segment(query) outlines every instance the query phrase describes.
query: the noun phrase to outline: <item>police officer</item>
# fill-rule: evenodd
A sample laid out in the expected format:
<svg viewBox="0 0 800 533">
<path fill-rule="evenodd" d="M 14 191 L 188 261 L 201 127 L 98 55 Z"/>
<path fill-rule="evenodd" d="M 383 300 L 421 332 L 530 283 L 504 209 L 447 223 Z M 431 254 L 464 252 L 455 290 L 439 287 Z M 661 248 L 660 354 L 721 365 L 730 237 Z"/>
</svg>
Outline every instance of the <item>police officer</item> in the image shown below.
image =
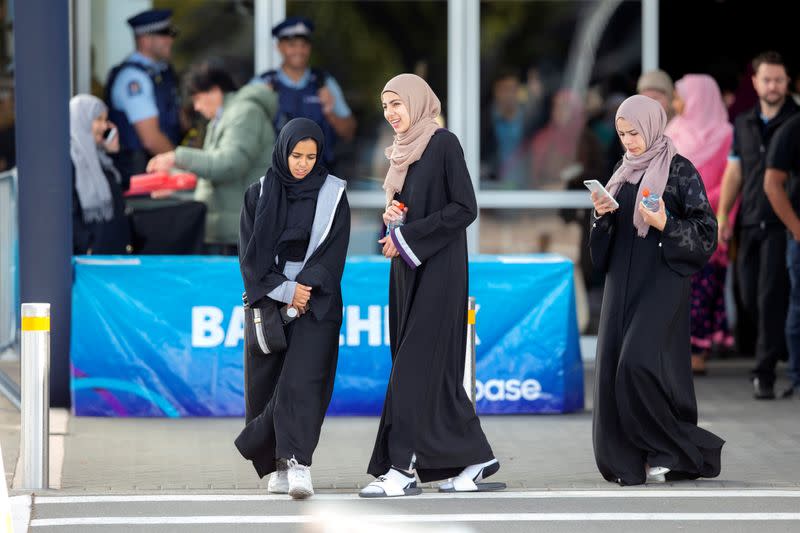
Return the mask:
<svg viewBox="0 0 800 533">
<path fill-rule="evenodd" d="M 277 47 L 283 59 L 280 69 L 268 71 L 256 77 L 253 81 L 259 83 L 265 83 L 279 94 L 279 109 L 273 124 L 278 133 L 283 125 L 294 118 L 303 117 L 315 121 L 321 128 L 325 136 L 325 145 L 324 162 L 330 169 L 334 163 L 334 150 L 337 139 L 351 140 L 355 134 L 356 122 L 346 102 L 340 86 L 332 76 L 323 70 L 308 67 L 312 48 L 311 39 L 314 26 L 310 19 L 303 17 L 290 17 L 273 28 L 272 34 L 277 40 Z"/>
<path fill-rule="evenodd" d="M 150 158 L 154 155 L 173 150 L 180 141 L 181 133 L 179 117 L 178 82 L 175 72 L 169 62 L 173 42 L 177 33 L 172 24 L 172 10 L 151 9 L 138 14 L 126 20 L 134 32 L 136 51 L 111 70 L 106 85 L 106 99 L 109 109 L 109 119 L 118 127 L 121 149 L 114 162 L 127 182 L 131 174 L 143 173 Z"/>
</svg>

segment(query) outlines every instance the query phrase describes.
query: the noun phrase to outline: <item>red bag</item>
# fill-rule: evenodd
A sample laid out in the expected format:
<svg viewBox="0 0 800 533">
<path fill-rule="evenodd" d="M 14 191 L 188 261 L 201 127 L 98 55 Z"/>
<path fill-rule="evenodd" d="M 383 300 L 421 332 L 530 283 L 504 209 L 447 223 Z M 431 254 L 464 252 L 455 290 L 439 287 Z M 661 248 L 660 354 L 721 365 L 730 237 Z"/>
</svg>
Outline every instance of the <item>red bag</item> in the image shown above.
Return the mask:
<svg viewBox="0 0 800 533">
<path fill-rule="evenodd" d="M 131 176 L 129 191 L 125 191 L 125 196 L 148 195 L 154 191 L 163 190 L 190 190 L 196 188 L 197 178 L 195 174 L 187 172 L 179 173 L 158 172 L 152 173 L 139 174 Z"/>
</svg>

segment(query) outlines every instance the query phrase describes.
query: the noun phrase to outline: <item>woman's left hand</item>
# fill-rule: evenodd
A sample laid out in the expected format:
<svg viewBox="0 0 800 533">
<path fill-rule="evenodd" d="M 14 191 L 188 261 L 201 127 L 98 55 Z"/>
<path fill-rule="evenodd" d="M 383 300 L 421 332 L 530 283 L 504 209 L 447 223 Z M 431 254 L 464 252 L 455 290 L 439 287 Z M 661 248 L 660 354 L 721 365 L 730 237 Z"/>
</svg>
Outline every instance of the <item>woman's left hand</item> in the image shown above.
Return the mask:
<svg viewBox="0 0 800 533">
<path fill-rule="evenodd" d="M 658 211 L 651 211 L 648 209 L 640 202 L 638 208 L 641 215 L 647 224 L 663 232 L 667 218 L 665 205 L 663 199 L 659 199 L 659 207 Z"/>
<path fill-rule="evenodd" d="M 175 151 L 170 151 L 155 156 L 148 162 L 146 170 L 148 173 L 159 172 L 167 172 L 175 167 Z"/>
<path fill-rule="evenodd" d="M 391 259 L 400 255 L 396 248 L 390 236 L 387 235 L 378 241 L 378 243 L 383 245 L 383 249 L 382 252 L 385 257 Z"/>
</svg>

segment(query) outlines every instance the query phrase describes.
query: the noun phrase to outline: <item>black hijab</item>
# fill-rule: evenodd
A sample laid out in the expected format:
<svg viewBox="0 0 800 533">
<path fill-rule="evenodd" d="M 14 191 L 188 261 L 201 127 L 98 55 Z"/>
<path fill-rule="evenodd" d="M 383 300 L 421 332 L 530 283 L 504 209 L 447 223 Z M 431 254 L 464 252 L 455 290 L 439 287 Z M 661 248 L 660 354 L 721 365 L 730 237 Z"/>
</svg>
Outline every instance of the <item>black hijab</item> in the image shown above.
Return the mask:
<svg viewBox="0 0 800 533">
<path fill-rule="evenodd" d="M 304 243 L 303 254 L 308 245 L 315 212 L 318 193 L 329 173 L 320 160 L 324 150 L 324 134 L 315 122 L 304 118 L 297 118 L 288 122 L 281 130 L 274 147 L 271 166 L 267 172 L 255 210 L 251 235 L 245 235 L 240 230 L 240 266 L 249 301 L 254 303 L 267 294 L 251 294 L 264 290 L 268 293 L 283 282 L 282 272 L 287 250 L 297 249 L 298 243 Z M 289 170 L 288 161 L 289 155 L 299 142 L 308 139 L 314 140 L 317 145 L 317 157 L 314 167 L 303 179 L 295 179 Z M 274 263 L 277 255 L 281 259 L 279 264 Z"/>
</svg>

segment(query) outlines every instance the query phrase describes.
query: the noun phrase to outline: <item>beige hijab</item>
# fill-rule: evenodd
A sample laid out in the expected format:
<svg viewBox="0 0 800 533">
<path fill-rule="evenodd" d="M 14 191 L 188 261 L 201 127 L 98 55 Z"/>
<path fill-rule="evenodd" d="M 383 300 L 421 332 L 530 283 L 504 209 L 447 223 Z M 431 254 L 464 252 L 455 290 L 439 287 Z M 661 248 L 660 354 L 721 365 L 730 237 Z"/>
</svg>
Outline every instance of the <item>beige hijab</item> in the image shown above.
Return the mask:
<svg viewBox="0 0 800 533">
<path fill-rule="evenodd" d="M 383 188 L 386 192 L 387 205 L 391 202 L 395 195 L 402 190 L 409 166 L 420 159 L 434 133 L 441 127 L 436 120 L 441 110 L 441 105 L 438 98 L 424 79 L 413 74 L 400 74 L 389 81 L 385 86 L 381 94 L 392 92 L 398 94 L 408 109 L 411 123 L 409 129 L 405 132 L 396 134 L 392 145 L 386 148 L 385 153 L 390 162 L 390 167 L 387 173 Z"/>
</svg>

